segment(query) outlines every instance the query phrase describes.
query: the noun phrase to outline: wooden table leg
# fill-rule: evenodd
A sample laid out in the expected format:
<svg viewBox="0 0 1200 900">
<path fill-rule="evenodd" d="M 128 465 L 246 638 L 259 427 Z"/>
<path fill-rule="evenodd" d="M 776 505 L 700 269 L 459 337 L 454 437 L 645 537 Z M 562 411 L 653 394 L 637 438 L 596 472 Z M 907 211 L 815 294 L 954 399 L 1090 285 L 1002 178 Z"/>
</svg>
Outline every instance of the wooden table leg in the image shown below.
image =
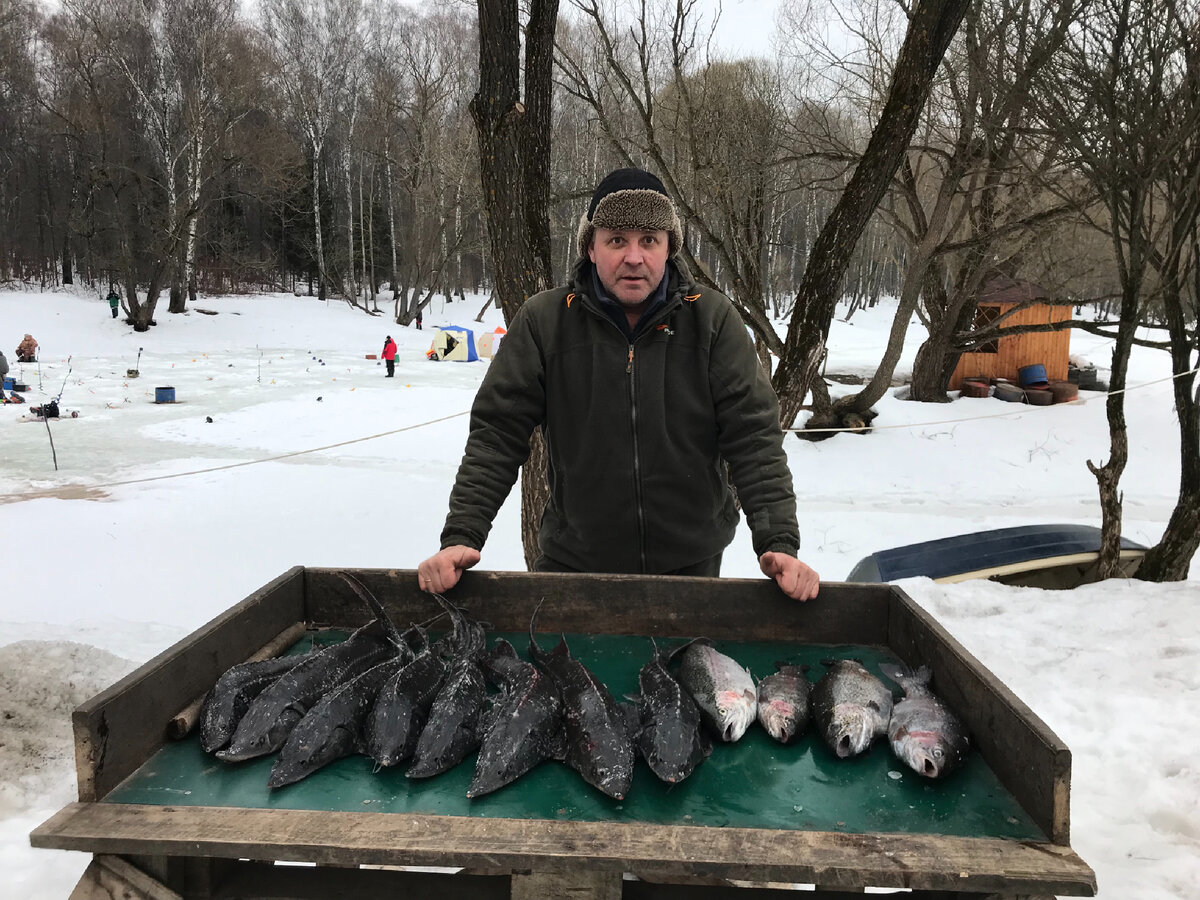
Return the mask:
<svg viewBox="0 0 1200 900">
<path fill-rule="evenodd" d="M 621 900 L 623 884 L 621 872 L 542 873 L 534 872 L 526 875 L 514 874 L 511 880 L 511 900 L 546 900 L 550 898 L 568 898 L 572 900 Z"/>
<path fill-rule="evenodd" d="M 135 866 L 117 856 L 96 854 L 70 896 L 70 900 L 182 900 L 181 896 Z"/>
</svg>

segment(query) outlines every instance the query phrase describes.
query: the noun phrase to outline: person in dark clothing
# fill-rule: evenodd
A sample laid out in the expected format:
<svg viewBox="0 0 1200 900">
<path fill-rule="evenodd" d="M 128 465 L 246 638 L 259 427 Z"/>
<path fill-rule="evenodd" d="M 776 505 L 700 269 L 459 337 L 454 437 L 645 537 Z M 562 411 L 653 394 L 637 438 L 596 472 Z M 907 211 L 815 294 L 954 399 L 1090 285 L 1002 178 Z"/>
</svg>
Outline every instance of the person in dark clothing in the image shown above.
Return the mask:
<svg viewBox="0 0 1200 900">
<path fill-rule="evenodd" d="M 422 323 L 423 321 L 422 310 L 418 309 L 416 317 L 416 330 L 422 330 Z"/>
<path fill-rule="evenodd" d="M 382 353 L 382 356 L 386 363 L 387 371 L 386 377 L 394 377 L 395 358 L 397 353 L 397 346 L 390 335 L 385 338 L 385 342 Z"/>
<path fill-rule="evenodd" d="M 7 402 L 7 398 L 3 386 L 3 382 L 9 371 L 9 364 L 4 354 L 0 350 L 0 403 Z"/>
<path fill-rule="evenodd" d="M 440 593 L 453 587 L 466 569 L 476 564 L 494 519 L 527 456 L 530 434 L 540 424 L 549 453 L 550 497 L 541 522 L 536 570 L 716 576 L 739 519 L 726 467 L 746 516 L 761 569 L 789 596 L 803 601 L 817 595 L 819 575 L 796 557 L 799 545 L 795 495 L 783 445 L 777 400 L 739 316 L 728 297 L 697 285 L 677 255 L 683 234 L 672 203 L 658 178 L 639 169 L 619 169 L 602 179 L 577 230 L 578 257 L 569 285 L 531 296 L 515 318 L 476 395 L 465 453 L 452 491 L 439 552 L 418 565 L 418 587 Z"/>
<path fill-rule="evenodd" d="M 110 287 L 110 291 L 107 298 L 112 314 L 112 318 L 116 319 L 118 316 L 118 310 L 120 299 L 114 287 Z"/>
</svg>

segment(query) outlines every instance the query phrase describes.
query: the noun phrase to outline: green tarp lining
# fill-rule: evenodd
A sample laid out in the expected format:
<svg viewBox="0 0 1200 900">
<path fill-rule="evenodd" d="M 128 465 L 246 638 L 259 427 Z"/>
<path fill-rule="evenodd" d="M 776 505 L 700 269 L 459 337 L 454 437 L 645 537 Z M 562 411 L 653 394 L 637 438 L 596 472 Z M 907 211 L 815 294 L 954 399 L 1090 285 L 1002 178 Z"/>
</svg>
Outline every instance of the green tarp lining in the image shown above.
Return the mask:
<svg viewBox="0 0 1200 900">
<path fill-rule="evenodd" d="M 863 758 L 840 760 L 810 730 L 793 746 L 778 745 L 756 724 L 737 744 L 716 744 L 713 754 L 682 785 L 665 785 L 639 760 L 630 795 L 621 803 L 603 796 L 566 765 L 550 760 L 499 792 L 471 801 L 464 796 L 474 769 L 474 754 L 446 775 L 410 782 L 399 769 L 374 772 L 372 760 L 359 756 L 342 759 L 294 785 L 270 792 L 265 784 L 275 756 L 229 765 L 203 753 L 196 736 L 165 746 L 106 798 L 105 802 L 158 805 L 296 809 L 564 820 L 611 821 L 866 833 L 916 833 L 1042 841 L 1047 839 L 975 751 L 964 767 L 943 781 L 928 781 L 901 764 L 881 738 Z M 724 642 L 717 645 L 761 678 L 774 671 L 776 661 L 808 664 L 813 681 L 822 673 L 821 658 L 853 656 L 878 673 L 878 662 L 899 661 L 882 647 L 800 645 L 769 642 Z M 567 635 L 572 652 L 592 668 L 619 700 L 636 692 L 638 671 L 651 655 L 650 640 L 642 637 Z M 504 634 L 521 651 L 528 645 L 528 635 Z M 558 636 L 539 636 L 539 644 L 549 650 Z M 294 651 L 307 650 L 308 637 Z"/>
</svg>

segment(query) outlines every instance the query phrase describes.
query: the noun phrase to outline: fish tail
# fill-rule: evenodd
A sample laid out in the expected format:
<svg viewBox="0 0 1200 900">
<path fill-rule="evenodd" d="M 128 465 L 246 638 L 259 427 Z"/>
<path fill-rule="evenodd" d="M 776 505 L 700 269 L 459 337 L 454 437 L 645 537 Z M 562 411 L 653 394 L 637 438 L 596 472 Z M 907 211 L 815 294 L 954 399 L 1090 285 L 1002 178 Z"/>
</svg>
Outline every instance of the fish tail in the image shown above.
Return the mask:
<svg viewBox="0 0 1200 900">
<path fill-rule="evenodd" d="M 350 573 L 345 571 L 337 573 L 346 582 L 371 611 L 375 618 L 381 622 L 389 639 L 397 648 L 406 646 L 403 636 L 397 627 L 387 614 L 381 603 L 362 583 L 357 577 Z"/>
</svg>

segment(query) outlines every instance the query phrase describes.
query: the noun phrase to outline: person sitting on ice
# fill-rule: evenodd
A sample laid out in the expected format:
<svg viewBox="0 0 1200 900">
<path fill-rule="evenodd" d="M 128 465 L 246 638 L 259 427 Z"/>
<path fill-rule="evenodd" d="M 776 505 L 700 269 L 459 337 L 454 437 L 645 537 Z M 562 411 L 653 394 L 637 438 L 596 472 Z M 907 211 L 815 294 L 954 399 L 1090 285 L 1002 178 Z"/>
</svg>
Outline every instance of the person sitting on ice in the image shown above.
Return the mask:
<svg viewBox="0 0 1200 900">
<path fill-rule="evenodd" d="M 26 333 L 22 341 L 20 342 L 15 351 L 18 362 L 25 363 L 31 363 L 35 361 L 38 347 L 38 342 L 33 338 L 31 334 Z"/>
</svg>

